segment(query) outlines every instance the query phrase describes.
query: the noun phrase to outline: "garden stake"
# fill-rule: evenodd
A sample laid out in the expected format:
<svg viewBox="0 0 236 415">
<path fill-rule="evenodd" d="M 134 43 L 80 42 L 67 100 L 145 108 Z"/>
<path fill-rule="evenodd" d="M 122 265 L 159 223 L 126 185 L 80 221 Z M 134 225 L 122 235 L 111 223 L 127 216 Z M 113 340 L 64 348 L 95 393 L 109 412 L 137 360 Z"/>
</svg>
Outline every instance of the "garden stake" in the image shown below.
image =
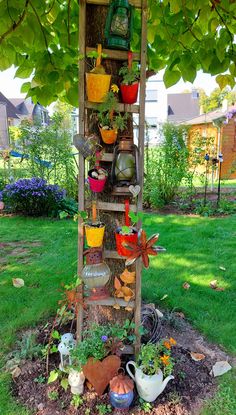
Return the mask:
<svg viewBox="0 0 236 415">
<path fill-rule="evenodd" d="M 208 183 L 208 163 L 210 158 L 208 153 L 207 153 L 204 158 L 206 162 L 205 178 L 205 182 L 204 197 L 204 208 L 206 205 L 207 189 Z"/>
<path fill-rule="evenodd" d="M 217 208 L 219 205 L 220 199 L 221 183 L 221 168 L 223 160 L 223 154 L 221 153 L 220 152 L 218 156 L 219 158 L 219 171 L 218 186 L 218 190 L 217 194 L 218 192 L 217 199 Z"/>
</svg>

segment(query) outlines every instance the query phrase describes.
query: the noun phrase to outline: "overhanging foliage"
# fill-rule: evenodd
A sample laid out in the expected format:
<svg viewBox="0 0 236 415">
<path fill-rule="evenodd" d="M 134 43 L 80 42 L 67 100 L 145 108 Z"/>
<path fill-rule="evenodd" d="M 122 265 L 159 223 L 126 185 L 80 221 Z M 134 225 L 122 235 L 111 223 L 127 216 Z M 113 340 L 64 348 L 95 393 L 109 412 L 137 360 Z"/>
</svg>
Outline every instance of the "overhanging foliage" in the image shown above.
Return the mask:
<svg viewBox="0 0 236 415">
<path fill-rule="evenodd" d="M 0 0 L 0 70 L 4 70 L 13 65 L 17 66 L 16 76 L 22 78 L 32 77 L 32 81 L 24 83 L 22 87 L 22 92 L 26 92 L 35 99 L 46 105 L 60 98 L 77 107 L 78 61 L 79 57 L 78 44 L 78 22 L 79 4 L 78 0 L 10 0 Z M 197 71 L 201 69 L 205 72 L 214 75 L 218 75 L 216 80 L 222 89 L 227 85 L 234 86 L 236 73 L 236 47 L 233 36 L 236 32 L 236 4 L 234 0 L 150 0 L 148 8 L 148 65 L 150 70 L 157 72 L 165 68 L 164 81 L 167 87 L 173 85 L 182 77 L 184 81 L 194 82 Z M 138 51 L 140 44 L 140 19 L 137 12 L 135 19 L 135 31 L 133 39 L 133 49 Z"/>
</svg>

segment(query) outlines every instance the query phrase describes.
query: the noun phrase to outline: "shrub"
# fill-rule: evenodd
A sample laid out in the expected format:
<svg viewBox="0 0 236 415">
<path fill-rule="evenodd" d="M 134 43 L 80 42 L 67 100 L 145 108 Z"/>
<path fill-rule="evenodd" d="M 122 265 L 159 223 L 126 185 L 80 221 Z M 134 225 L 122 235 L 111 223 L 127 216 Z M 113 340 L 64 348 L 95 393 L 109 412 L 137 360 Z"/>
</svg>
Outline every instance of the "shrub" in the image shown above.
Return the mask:
<svg viewBox="0 0 236 415">
<path fill-rule="evenodd" d="M 27 215 L 34 216 L 50 215 L 57 211 L 59 203 L 60 203 L 65 195 L 65 191 L 60 189 L 57 185 L 53 185 L 47 184 L 46 180 L 40 178 L 34 177 L 30 179 L 20 179 L 14 183 L 6 185 L 3 191 L 3 200 L 11 211 L 15 212 L 19 212 Z"/>
<path fill-rule="evenodd" d="M 186 133 L 187 131 L 185 126 L 176 126 L 168 123 L 163 125 L 162 130 L 163 139 L 161 144 L 157 147 L 151 149 L 147 149 L 146 154 L 146 173 L 144 185 L 144 201 L 149 205 L 156 207 L 160 207 L 172 201 L 180 185 L 183 178 L 187 177 L 188 167 L 188 153 L 185 141 Z"/>
</svg>

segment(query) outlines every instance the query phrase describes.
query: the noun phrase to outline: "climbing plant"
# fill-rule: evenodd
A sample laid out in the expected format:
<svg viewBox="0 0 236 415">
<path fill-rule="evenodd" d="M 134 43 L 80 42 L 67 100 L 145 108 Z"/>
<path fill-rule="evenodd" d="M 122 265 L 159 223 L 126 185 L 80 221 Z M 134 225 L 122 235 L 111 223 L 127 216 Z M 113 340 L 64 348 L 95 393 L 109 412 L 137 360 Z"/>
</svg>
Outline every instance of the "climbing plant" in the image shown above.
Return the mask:
<svg viewBox="0 0 236 415">
<path fill-rule="evenodd" d="M 69 102 L 73 105 L 77 105 L 78 60 L 79 56 L 78 45 L 78 24 L 79 4 L 78 0 L 10 0 L 1 0 L 0 5 L 0 70 L 5 70 L 14 64 L 16 68 L 16 77 L 25 78 L 31 77 L 30 81 L 25 82 L 22 87 L 22 92 L 27 92 L 34 100 L 46 105 L 59 98 Z M 149 0 L 148 7 L 148 64 L 149 74 L 165 69 L 164 80 L 166 88 L 181 80 L 193 82 L 199 69 L 216 76 L 219 85 L 222 89 L 227 85 L 233 87 L 235 83 L 236 69 L 236 47 L 234 37 L 236 30 L 236 2 L 232 0 Z M 134 22 L 133 50 L 138 50 L 140 45 L 140 14 L 136 12 Z"/>
</svg>

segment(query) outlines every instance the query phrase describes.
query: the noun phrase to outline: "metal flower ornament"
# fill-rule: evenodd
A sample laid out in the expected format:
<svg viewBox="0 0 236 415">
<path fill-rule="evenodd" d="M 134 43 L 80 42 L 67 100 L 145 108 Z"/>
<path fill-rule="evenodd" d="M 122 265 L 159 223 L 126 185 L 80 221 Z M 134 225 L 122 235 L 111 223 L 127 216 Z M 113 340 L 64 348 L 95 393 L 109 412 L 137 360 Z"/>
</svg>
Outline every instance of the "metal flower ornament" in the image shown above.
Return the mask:
<svg viewBox="0 0 236 415">
<path fill-rule="evenodd" d="M 156 256 L 158 252 L 165 252 L 166 250 L 165 248 L 158 246 L 154 246 L 154 244 L 158 241 L 159 235 L 160 234 L 156 234 L 152 235 L 148 240 L 147 238 L 146 231 L 142 230 L 141 231 L 140 237 L 137 243 L 131 243 L 127 242 L 126 241 L 125 246 L 129 251 L 130 249 L 130 254 L 127 259 L 125 263 L 126 266 L 132 265 L 139 257 L 141 257 L 144 267 L 147 268 L 149 267 L 149 256 L 151 255 Z"/>
</svg>

